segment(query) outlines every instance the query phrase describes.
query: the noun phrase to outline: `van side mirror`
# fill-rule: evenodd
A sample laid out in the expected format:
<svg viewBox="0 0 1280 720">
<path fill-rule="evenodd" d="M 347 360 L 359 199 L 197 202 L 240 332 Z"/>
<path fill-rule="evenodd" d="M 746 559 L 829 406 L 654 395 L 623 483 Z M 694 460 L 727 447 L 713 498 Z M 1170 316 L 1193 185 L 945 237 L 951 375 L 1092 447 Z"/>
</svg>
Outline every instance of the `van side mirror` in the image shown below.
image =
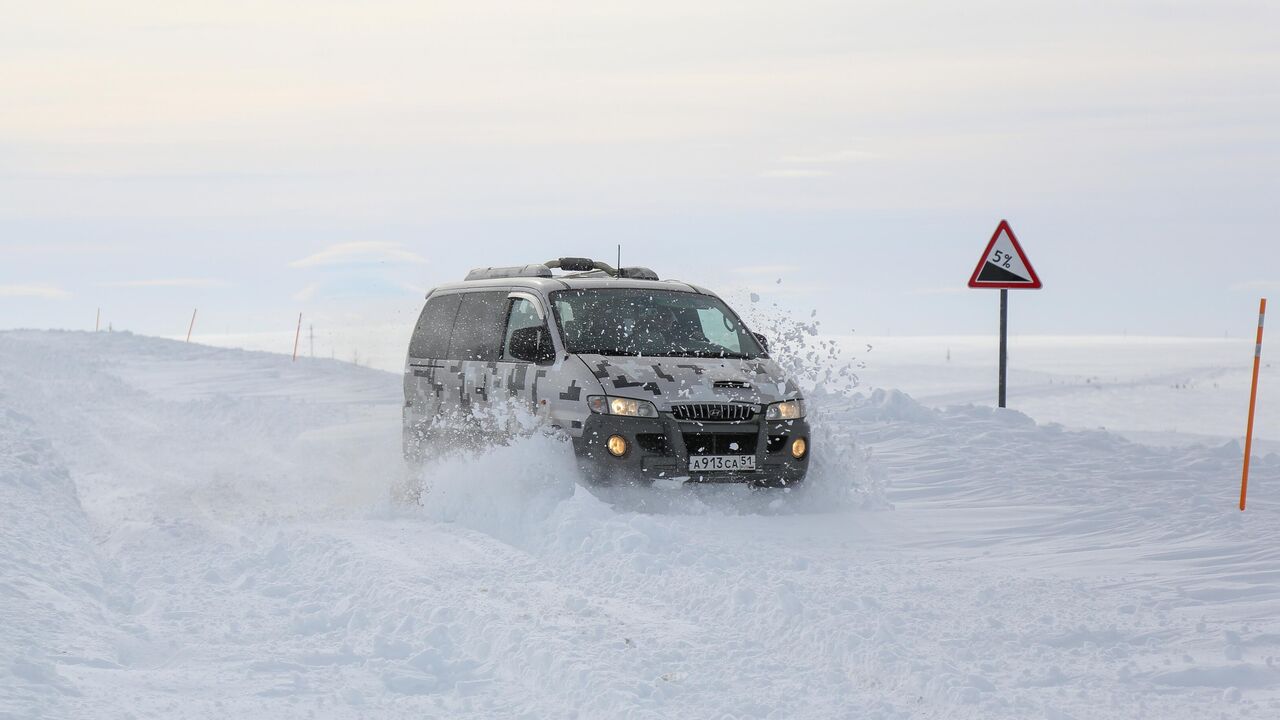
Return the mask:
<svg viewBox="0 0 1280 720">
<path fill-rule="evenodd" d="M 552 361 L 555 356 L 553 344 L 549 332 L 545 326 L 521 328 L 513 331 L 509 342 L 509 355 L 518 360 L 541 364 Z"/>
<path fill-rule="evenodd" d="M 753 332 L 752 334 L 755 338 L 763 350 L 767 353 L 769 352 L 769 343 L 766 337 L 762 334 L 757 332 Z"/>
</svg>

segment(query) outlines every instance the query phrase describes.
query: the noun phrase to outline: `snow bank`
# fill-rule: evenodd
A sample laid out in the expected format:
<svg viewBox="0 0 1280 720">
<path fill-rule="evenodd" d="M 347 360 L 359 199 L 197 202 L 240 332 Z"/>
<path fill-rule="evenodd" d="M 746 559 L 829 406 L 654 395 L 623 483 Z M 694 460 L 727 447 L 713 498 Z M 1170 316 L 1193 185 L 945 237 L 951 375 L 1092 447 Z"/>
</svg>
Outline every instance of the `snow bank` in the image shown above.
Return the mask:
<svg viewBox="0 0 1280 720">
<path fill-rule="evenodd" d="M 60 664 L 115 666 L 114 648 L 102 637 L 109 624 L 113 579 L 98 554 L 74 484 L 48 441 L 34 430 L 30 419 L 5 406 L 6 390 L 0 386 L 0 529 L 0 685 L 0 714 L 55 715 L 64 697 L 81 694 L 74 683 L 57 670 Z"/>
</svg>

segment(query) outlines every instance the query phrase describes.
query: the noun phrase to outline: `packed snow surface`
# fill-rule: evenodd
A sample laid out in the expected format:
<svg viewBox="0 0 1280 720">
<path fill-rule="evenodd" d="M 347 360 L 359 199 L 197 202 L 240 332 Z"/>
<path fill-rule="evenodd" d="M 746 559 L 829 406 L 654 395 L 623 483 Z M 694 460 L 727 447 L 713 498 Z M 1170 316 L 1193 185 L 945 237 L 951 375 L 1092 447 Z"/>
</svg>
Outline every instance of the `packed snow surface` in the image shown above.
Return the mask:
<svg viewBox="0 0 1280 720">
<path fill-rule="evenodd" d="M 967 378 L 946 389 L 946 361 L 917 367 L 935 402 L 923 403 L 883 386 L 853 398 L 814 394 L 815 466 L 806 489 L 787 493 L 723 487 L 588 490 L 576 483 L 567 445 L 551 437 L 529 438 L 476 457 L 454 457 L 430 468 L 421 507 L 390 500 L 404 473 L 399 456 L 400 377 L 329 360 L 305 360 L 112 333 L 0 332 L 0 718 L 276 718 L 1274 718 L 1280 709 L 1280 457 L 1256 457 L 1249 511 L 1235 510 L 1241 450 L 1235 440 L 1143 444 L 1106 430 L 1079 431 L 977 404 Z M 1219 369 L 1188 367 L 1196 391 L 1151 412 L 1183 415 L 1199 437 L 1196 414 L 1239 399 L 1235 388 L 1206 391 Z M 1057 421 L 1076 428 L 1102 424 L 1060 413 L 1097 404 L 1099 390 L 1082 383 L 1053 385 Z"/>
</svg>

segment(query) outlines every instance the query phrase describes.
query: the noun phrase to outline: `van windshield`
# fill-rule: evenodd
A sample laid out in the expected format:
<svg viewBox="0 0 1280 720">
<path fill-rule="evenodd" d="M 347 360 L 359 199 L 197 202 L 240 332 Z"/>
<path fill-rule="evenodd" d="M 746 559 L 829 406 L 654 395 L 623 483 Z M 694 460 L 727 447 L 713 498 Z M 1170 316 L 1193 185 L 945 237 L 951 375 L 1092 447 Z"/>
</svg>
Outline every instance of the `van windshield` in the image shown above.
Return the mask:
<svg viewBox="0 0 1280 720">
<path fill-rule="evenodd" d="M 713 296 L 679 291 L 639 289 L 582 289 L 553 292 L 551 297 L 555 315 L 568 352 L 612 356 L 694 357 L 704 358 L 755 358 L 763 354 L 758 342 L 725 304 Z"/>
</svg>

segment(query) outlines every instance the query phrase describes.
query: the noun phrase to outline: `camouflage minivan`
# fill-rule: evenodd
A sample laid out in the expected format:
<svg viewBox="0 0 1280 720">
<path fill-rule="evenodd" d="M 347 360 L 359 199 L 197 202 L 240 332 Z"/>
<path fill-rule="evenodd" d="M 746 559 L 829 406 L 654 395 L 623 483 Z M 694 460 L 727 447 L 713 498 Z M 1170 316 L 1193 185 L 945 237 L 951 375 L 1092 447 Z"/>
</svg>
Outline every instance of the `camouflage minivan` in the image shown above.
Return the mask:
<svg viewBox="0 0 1280 720">
<path fill-rule="evenodd" d="M 805 476 L 810 449 L 804 401 L 798 388 L 769 356 L 766 338 L 749 331 L 742 319 L 715 294 L 692 284 L 659 278 L 645 267 L 618 268 L 584 258 L 563 258 L 542 264 L 472 270 L 463 282 L 444 285 L 429 292 L 410 342 L 404 376 L 404 446 L 406 458 L 420 462 L 457 439 L 494 443 L 530 424 L 557 427 L 569 436 L 584 477 L 595 483 L 648 482 L 659 479 L 705 482 L 738 482 L 777 487 L 798 484 Z"/>
</svg>

